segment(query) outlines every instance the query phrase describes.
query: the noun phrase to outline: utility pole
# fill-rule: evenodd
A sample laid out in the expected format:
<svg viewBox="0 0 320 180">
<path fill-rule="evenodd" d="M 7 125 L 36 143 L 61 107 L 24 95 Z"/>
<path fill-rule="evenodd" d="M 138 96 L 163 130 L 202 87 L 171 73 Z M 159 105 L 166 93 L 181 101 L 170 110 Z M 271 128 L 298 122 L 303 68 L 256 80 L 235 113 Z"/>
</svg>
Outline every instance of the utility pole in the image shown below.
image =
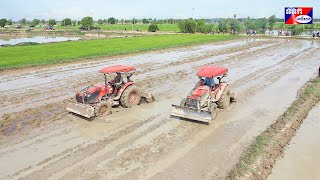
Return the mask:
<svg viewBox="0 0 320 180">
<path fill-rule="evenodd" d="M 192 17 L 194 21 L 194 14 L 195 8 L 192 8 Z"/>
<path fill-rule="evenodd" d="M 133 30 L 134 19 L 134 17 L 132 20 L 132 32 Z"/>
</svg>

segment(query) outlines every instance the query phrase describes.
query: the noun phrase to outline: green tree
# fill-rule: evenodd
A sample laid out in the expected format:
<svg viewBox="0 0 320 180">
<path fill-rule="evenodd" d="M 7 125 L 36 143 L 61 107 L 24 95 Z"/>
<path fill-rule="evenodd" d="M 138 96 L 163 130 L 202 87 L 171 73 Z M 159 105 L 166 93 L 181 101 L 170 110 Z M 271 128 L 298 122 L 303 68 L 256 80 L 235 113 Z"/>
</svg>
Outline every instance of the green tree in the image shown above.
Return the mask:
<svg viewBox="0 0 320 180">
<path fill-rule="evenodd" d="M 237 32 L 239 32 L 240 28 L 240 23 L 238 19 L 231 19 L 230 22 L 230 28 Z"/>
<path fill-rule="evenodd" d="M 145 18 L 143 19 L 142 20 L 143 25 L 144 24 L 148 24 L 150 22 Z"/>
<path fill-rule="evenodd" d="M 158 26 L 156 25 L 158 24 L 150 24 L 148 28 L 148 31 L 151 32 L 155 32 L 159 30 Z"/>
<path fill-rule="evenodd" d="M 133 18 L 131 22 L 133 24 L 137 24 L 138 20 L 134 18 Z"/>
<path fill-rule="evenodd" d="M 86 28 L 94 27 L 93 26 L 94 22 L 92 17 L 88 17 L 90 16 L 82 18 L 81 23 L 82 26 Z"/>
<path fill-rule="evenodd" d="M 72 20 L 70 18 L 66 18 L 61 21 L 61 26 L 68 26 L 72 25 Z"/>
<path fill-rule="evenodd" d="M 276 15 L 271 15 L 273 16 L 270 16 L 268 21 L 269 23 L 269 29 L 272 30 L 273 29 L 275 24 L 277 20 L 278 19 L 274 16 Z"/>
<path fill-rule="evenodd" d="M 224 32 L 229 32 L 231 27 L 231 23 L 229 18 L 227 19 L 223 19 L 225 20 L 220 21 L 218 27 L 219 31 Z"/>
<path fill-rule="evenodd" d="M 203 20 L 199 21 L 197 21 L 196 30 L 196 32 L 203 33 L 212 33 L 214 30 L 214 25 L 212 24 L 205 24 L 205 21 Z"/>
<path fill-rule="evenodd" d="M 22 25 L 26 25 L 27 24 L 27 20 L 24 18 L 20 20 L 20 22 Z"/>
<path fill-rule="evenodd" d="M 196 31 L 196 29 L 197 23 L 193 20 L 188 19 L 190 20 L 182 20 L 178 23 L 178 27 L 182 33 L 195 33 Z"/>
<path fill-rule="evenodd" d="M 3 18 L 4 19 L 0 19 L 0 27 L 4 27 L 6 25 L 7 21 L 7 19 Z"/>
<path fill-rule="evenodd" d="M 108 20 L 108 24 L 115 24 L 116 23 L 116 19 L 114 17 L 110 17 Z"/>
<path fill-rule="evenodd" d="M 256 28 L 254 23 L 253 20 L 250 19 L 250 17 L 247 17 L 244 23 L 244 25 L 246 30 L 255 30 Z"/>
<path fill-rule="evenodd" d="M 34 27 L 40 24 L 41 21 L 38 19 L 33 19 L 32 23 L 31 21 L 31 26 Z"/>
<path fill-rule="evenodd" d="M 77 24 L 77 20 L 73 20 L 72 22 L 72 26 L 76 26 Z"/>
<path fill-rule="evenodd" d="M 103 20 L 101 19 L 100 19 L 96 22 L 100 25 L 102 25 L 103 24 Z"/>
<path fill-rule="evenodd" d="M 8 19 L 6 24 L 8 25 L 12 25 L 13 23 L 11 19 Z"/>
<path fill-rule="evenodd" d="M 48 22 L 49 25 L 52 26 L 56 25 L 56 21 L 54 19 L 50 19 Z"/>
<path fill-rule="evenodd" d="M 198 22 L 197 23 L 196 28 L 196 32 L 205 33 L 206 29 L 206 25 L 205 25 L 204 21 L 200 21 Z"/>
<path fill-rule="evenodd" d="M 42 19 L 41 22 L 41 24 L 46 24 L 46 20 L 44 19 Z"/>
<path fill-rule="evenodd" d="M 292 31 L 292 35 L 298 35 L 304 31 L 304 27 L 299 25 L 294 25 L 290 27 L 291 31 Z"/>
<path fill-rule="evenodd" d="M 260 19 L 261 24 L 260 22 L 260 27 L 263 29 L 267 29 L 267 26 L 268 22 L 267 18 L 264 18 Z"/>
<path fill-rule="evenodd" d="M 285 25 L 286 24 L 282 23 L 280 25 L 280 29 L 283 29 Z M 312 27 L 312 29 L 313 29 L 313 28 Z"/>
</svg>

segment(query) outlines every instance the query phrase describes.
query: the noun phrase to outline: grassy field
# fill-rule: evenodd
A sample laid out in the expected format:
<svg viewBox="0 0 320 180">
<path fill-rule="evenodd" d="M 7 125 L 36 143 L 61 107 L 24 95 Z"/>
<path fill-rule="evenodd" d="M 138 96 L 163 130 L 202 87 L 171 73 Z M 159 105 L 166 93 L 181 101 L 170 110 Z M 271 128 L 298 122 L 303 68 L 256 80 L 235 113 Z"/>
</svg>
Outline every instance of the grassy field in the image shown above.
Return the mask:
<svg viewBox="0 0 320 180">
<path fill-rule="evenodd" d="M 129 24 L 117 24 L 99 25 L 97 24 L 94 26 L 102 28 L 100 29 L 103 30 L 109 30 L 114 31 L 125 30 L 125 28 L 130 31 L 132 30 L 137 31 L 135 30 L 147 31 L 149 25 L 147 24 L 133 24 L 135 25 Z M 159 31 L 168 32 L 178 32 L 179 30 L 177 26 L 177 24 L 158 24 L 159 30 Z M 59 26 L 56 27 L 57 30 L 78 30 L 80 26 L 80 25 L 76 26 L 69 26 L 65 27 Z"/>
<path fill-rule="evenodd" d="M 239 36 L 225 35 L 216 35 L 194 34 L 176 34 L 172 35 L 163 35 L 139 37 L 108 39 L 89 40 L 85 41 L 66 42 L 28 46 L 20 46 L 0 48 L 0 70 L 15 68 L 27 67 L 39 65 L 59 63 L 69 61 L 73 61 L 85 58 L 91 58 L 139 52 L 158 49 L 187 45 L 232 39 L 239 38 Z"/>
</svg>

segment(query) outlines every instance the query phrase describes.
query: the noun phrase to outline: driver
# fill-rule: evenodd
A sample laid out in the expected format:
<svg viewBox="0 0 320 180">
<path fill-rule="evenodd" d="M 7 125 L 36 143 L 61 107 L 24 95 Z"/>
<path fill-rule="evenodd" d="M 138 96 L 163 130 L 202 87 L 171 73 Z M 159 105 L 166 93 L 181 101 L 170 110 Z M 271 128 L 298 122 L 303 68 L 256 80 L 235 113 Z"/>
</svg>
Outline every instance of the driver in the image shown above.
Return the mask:
<svg viewBox="0 0 320 180">
<path fill-rule="evenodd" d="M 117 73 L 116 77 L 115 77 L 114 81 L 116 85 L 121 85 L 123 83 L 123 79 L 121 75 L 121 73 Z"/>
<path fill-rule="evenodd" d="M 121 75 L 121 73 L 117 73 L 117 74 L 114 80 L 114 87 L 115 85 L 114 94 L 116 95 L 119 89 L 120 89 L 122 84 L 123 84 L 123 79 Z"/>
<path fill-rule="evenodd" d="M 214 86 L 215 85 L 214 80 L 215 79 L 211 78 L 206 77 L 204 81 L 204 85 L 209 86 L 211 89 L 212 90 Z"/>
</svg>

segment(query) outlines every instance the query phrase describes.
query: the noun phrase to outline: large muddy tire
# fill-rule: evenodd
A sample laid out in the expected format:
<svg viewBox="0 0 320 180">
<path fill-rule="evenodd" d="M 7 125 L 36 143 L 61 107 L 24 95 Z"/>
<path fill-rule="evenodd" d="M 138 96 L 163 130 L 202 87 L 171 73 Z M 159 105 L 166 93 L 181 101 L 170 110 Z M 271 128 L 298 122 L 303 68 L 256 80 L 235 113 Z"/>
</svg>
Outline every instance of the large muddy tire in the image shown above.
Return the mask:
<svg viewBox="0 0 320 180">
<path fill-rule="evenodd" d="M 211 118 L 212 120 L 216 118 L 217 114 L 217 110 L 216 107 L 218 107 L 214 104 L 210 105 L 210 108 L 209 109 L 211 114 Z"/>
<path fill-rule="evenodd" d="M 227 108 L 230 104 L 230 90 L 229 86 L 226 86 L 218 102 L 217 101 L 218 106 L 220 109 L 224 109 Z"/>
<path fill-rule="evenodd" d="M 121 96 L 120 100 L 121 106 L 125 107 L 126 108 L 130 108 L 135 105 L 138 105 L 140 103 L 141 99 L 141 92 L 140 88 L 135 85 L 132 85 L 126 88 Z"/>
<path fill-rule="evenodd" d="M 111 113 L 112 105 L 110 101 L 100 101 L 97 105 L 95 109 L 95 116 L 98 117 L 104 117 Z"/>
<path fill-rule="evenodd" d="M 186 98 L 183 98 L 180 104 L 180 106 L 184 107 L 186 104 Z"/>
</svg>

